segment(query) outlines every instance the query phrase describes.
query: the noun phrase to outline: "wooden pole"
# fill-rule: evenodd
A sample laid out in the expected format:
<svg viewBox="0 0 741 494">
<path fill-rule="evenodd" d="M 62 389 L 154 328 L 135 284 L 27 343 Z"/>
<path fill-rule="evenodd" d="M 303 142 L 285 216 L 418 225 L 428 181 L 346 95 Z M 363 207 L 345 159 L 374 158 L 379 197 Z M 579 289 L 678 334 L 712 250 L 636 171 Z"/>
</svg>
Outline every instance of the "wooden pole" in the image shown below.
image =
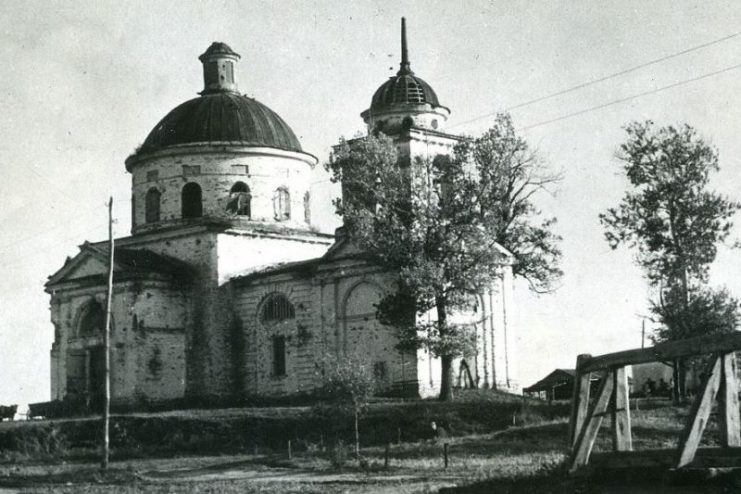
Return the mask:
<svg viewBox="0 0 741 494">
<path fill-rule="evenodd" d="M 619 367 L 612 373 L 613 383 L 613 406 L 611 412 L 613 443 L 613 451 L 632 451 L 632 438 L 629 401 L 629 394 L 627 376 L 625 367 Z"/>
<path fill-rule="evenodd" d="M 107 470 L 109 461 L 109 437 L 110 415 L 110 337 L 111 311 L 113 276 L 114 254 L 113 223 L 113 200 L 110 196 L 108 205 L 109 215 L 109 259 L 107 288 L 106 311 L 106 318 L 104 332 L 104 393 L 103 416 L 103 447 L 102 468 Z"/>
<path fill-rule="evenodd" d="M 291 458 L 292 460 L 292 455 L 291 440 L 289 439 L 287 443 L 287 451 L 289 461 Z"/>
<path fill-rule="evenodd" d="M 447 470 L 449 463 L 449 445 L 446 441 L 446 443 L 444 443 L 444 466 Z"/>
<path fill-rule="evenodd" d="M 735 354 L 733 352 L 722 355 L 721 387 L 719 403 L 720 407 L 718 415 L 719 428 L 721 433 L 721 445 L 724 447 L 737 447 L 741 446 L 741 423 L 739 415 L 739 409 L 738 386 L 736 372 L 736 361 Z"/>
</svg>

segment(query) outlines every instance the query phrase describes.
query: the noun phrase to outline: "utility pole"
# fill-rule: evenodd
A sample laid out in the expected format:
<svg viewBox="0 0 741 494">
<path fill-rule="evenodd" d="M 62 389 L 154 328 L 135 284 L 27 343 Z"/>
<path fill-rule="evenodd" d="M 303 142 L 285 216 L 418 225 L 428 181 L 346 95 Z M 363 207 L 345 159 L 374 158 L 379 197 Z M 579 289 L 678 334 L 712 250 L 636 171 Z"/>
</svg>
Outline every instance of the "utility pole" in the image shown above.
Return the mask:
<svg viewBox="0 0 741 494">
<path fill-rule="evenodd" d="M 109 218 L 109 258 L 106 309 L 106 315 L 104 335 L 104 393 L 103 416 L 103 447 L 102 468 L 107 470 L 109 461 L 109 436 L 110 414 L 110 337 L 111 315 L 111 308 L 113 285 L 114 247 L 113 228 L 113 200 L 111 195 L 108 202 Z"/>
<path fill-rule="evenodd" d="M 645 344 L 645 319 L 646 318 L 642 319 L 642 331 L 641 344 L 641 348 L 644 348 Z"/>
</svg>

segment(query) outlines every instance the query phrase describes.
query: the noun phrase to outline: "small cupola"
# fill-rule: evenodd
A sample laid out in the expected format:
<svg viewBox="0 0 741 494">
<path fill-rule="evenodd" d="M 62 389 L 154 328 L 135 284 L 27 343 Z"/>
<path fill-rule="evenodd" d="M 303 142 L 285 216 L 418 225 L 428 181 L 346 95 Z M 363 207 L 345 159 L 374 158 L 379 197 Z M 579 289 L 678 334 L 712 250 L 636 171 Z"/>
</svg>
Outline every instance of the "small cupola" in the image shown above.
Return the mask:
<svg viewBox="0 0 741 494">
<path fill-rule="evenodd" d="M 234 64 L 240 59 L 240 55 L 233 51 L 226 43 L 220 42 L 213 42 L 206 51 L 199 58 L 203 65 L 204 89 L 200 94 L 209 94 L 221 92 L 237 92 L 237 87 L 234 74 Z"/>
<path fill-rule="evenodd" d="M 401 18 L 401 57 L 400 68 L 396 75 L 391 77 L 377 89 L 372 98 L 370 108 L 361 114 L 370 131 L 382 131 L 388 134 L 393 134 L 411 127 L 434 129 L 440 128 L 447 119 L 450 112 L 446 107 L 440 105 L 436 94 L 432 87 L 412 71 L 408 53 L 406 19 Z"/>
</svg>

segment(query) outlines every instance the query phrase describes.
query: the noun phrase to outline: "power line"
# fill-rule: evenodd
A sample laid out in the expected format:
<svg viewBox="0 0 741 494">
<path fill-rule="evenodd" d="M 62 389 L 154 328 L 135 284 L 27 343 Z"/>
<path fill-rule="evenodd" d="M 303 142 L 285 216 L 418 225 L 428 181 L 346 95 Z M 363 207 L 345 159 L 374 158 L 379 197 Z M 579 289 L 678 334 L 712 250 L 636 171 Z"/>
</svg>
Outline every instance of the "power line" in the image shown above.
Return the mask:
<svg viewBox="0 0 741 494">
<path fill-rule="evenodd" d="M 553 123 L 601 109 L 633 100 L 642 97 L 658 93 L 670 89 L 701 80 L 727 72 L 741 68 L 741 64 L 737 64 L 723 69 L 692 78 L 684 80 L 658 88 L 646 91 L 591 107 L 534 124 L 518 128 L 518 130 L 526 130 Z"/>
<path fill-rule="evenodd" d="M 506 108 L 504 110 L 496 111 L 483 115 L 449 126 L 447 128 L 453 128 L 468 124 L 494 115 L 500 112 L 506 112 L 524 107 L 559 96 L 573 92 L 598 83 L 636 71 L 640 69 L 696 51 L 731 39 L 740 36 L 741 32 L 737 32 L 709 42 L 705 43 L 646 62 L 634 66 L 626 69 L 615 72 L 599 78 L 587 81 L 565 89 L 529 100 Z"/>
</svg>

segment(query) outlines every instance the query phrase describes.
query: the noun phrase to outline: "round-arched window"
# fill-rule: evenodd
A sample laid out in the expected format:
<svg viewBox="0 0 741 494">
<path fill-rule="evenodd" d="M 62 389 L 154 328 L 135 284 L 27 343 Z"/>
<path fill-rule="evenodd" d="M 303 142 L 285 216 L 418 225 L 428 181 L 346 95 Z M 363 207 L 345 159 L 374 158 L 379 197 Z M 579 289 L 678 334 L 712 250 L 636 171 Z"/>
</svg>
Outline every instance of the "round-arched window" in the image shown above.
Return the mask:
<svg viewBox="0 0 741 494">
<path fill-rule="evenodd" d="M 202 216 L 202 193 L 201 188 L 196 182 L 189 182 L 183 187 L 181 196 L 182 216 L 184 218 L 194 218 Z"/>
<path fill-rule="evenodd" d="M 160 221 L 160 207 L 161 193 L 156 187 L 152 187 L 147 192 L 145 200 L 145 223 L 151 223 Z"/>
<path fill-rule="evenodd" d="M 81 316 L 79 320 L 77 334 L 80 337 L 89 337 L 103 333 L 105 324 L 105 311 L 101 304 L 93 300 L 88 303 L 82 310 Z"/>
<path fill-rule="evenodd" d="M 295 318 L 295 308 L 284 294 L 276 293 L 269 296 L 262 304 L 259 317 L 262 323 L 274 323 Z"/>
<path fill-rule="evenodd" d="M 251 217 L 251 195 L 249 187 L 244 182 L 238 181 L 231 188 L 227 205 L 227 212 L 237 215 Z"/>
</svg>

